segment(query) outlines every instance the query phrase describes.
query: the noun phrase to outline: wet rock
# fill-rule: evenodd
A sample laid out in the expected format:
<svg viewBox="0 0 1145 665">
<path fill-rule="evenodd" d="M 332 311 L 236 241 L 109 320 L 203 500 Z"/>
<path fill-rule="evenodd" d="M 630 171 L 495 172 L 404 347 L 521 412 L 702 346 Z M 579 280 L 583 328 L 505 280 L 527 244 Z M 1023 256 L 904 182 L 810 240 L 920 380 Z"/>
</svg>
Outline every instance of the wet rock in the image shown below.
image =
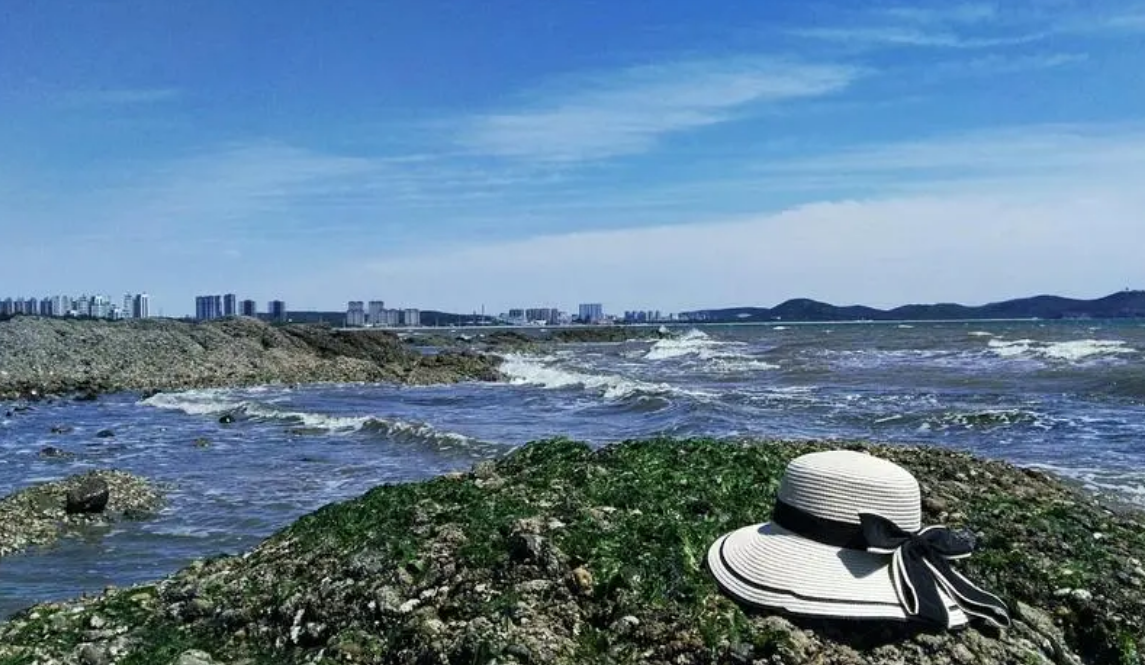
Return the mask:
<svg viewBox="0 0 1145 665">
<path fill-rule="evenodd" d="M 50 428 L 50 432 L 53 434 L 66 434 L 70 433 L 74 431 L 74 427 L 66 425 L 57 425 Z"/>
<path fill-rule="evenodd" d="M 116 436 L 114 431 L 110 429 L 103 429 L 99 431 L 94 435 L 98 438 L 112 438 Z"/>
<path fill-rule="evenodd" d="M 193 446 L 199 448 L 205 448 L 210 447 L 211 443 L 209 439 L 205 437 L 197 437 L 192 443 Z"/>
<path fill-rule="evenodd" d="M 77 402 L 90 402 L 98 400 L 98 393 L 92 389 L 87 389 L 80 392 L 73 397 L 73 400 Z"/>
<path fill-rule="evenodd" d="M 235 417 L 231 414 L 224 414 L 217 419 L 220 424 L 231 424 L 235 422 Z"/>
<path fill-rule="evenodd" d="M 39 455 L 40 457 L 50 459 L 65 459 L 74 458 L 73 454 L 54 446 L 46 446 L 40 450 Z"/>
<path fill-rule="evenodd" d="M 100 513 L 106 508 L 110 495 L 110 489 L 104 480 L 97 478 L 91 478 L 83 481 L 80 486 L 69 491 L 66 496 L 66 513 L 71 514 L 85 514 Z"/>
</svg>

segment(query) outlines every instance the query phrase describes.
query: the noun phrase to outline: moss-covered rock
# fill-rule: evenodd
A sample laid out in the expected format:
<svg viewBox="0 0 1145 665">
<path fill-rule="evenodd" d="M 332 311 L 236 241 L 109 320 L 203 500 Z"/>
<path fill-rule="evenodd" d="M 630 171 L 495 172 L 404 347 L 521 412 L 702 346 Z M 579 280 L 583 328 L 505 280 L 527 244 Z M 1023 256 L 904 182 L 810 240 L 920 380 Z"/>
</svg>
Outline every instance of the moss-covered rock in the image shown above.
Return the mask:
<svg viewBox="0 0 1145 665">
<path fill-rule="evenodd" d="M 152 513 L 162 505 L 163 497 L 159 488 L 147 480 L 126 472 L 111 470 L 97 470 L 55 481 L 38 484 L 14 493 L 0 500 L 0 557 L 32 547 L 49 545 L 62 535 L 77 527 L 125 519 L 137 519 Z M 80 511 L 74 504 L 81 499 L 85 500 Z M 100 501 L 92 501 L 93 495 L 98 489 Z"/>
<path fill-rule="evenodd" d="M 961 564 L 968 574 L 1009 601 L 1016 624 L 1000 634 L 974 628 L 954 633 L 922 633 L 907 625 L 810 621 L 744 609 L 721 594 L 704 565 L 705 549 L 717 536 L 733 528 L 767 519 L 784 466 L 796 455 L 841 444 L 735 443 L 705 440 L 653 440 L 622 443 L 595 450 L 573 441 L 556 440 L 528 445 L 497 462 L 422 483 L 384 486 L 305 516 L 245 555 L 200 562 L 153 586 L 122 591 L 79 604 L 53 604 L 30 609 L 0 629 L 0 664 L 66 657 L 86 642 L 121 663 L 168 663 L 189 649 L 201 649 L 218 659 L 265 663 L 601 663 L 1136 663 L 1144 646 L 1145 520 L 1138 512 L 1109 510 L 1075 488 L 1046 475 L 941 449 L 861 446 L 909 468 L 923 485 L 925 519 L 974 531 L 980 544 L 974 556 Z M 89 627 L 93 616 L 101 617 L 104 635 Z"/>
</svg>

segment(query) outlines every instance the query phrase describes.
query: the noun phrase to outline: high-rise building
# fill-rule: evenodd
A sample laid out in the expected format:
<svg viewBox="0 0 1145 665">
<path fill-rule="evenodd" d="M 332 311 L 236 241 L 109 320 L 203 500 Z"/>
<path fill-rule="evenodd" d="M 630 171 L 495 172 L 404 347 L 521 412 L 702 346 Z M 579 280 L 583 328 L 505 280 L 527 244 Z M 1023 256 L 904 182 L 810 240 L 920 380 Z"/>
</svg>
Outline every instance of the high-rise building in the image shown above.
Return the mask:
<svg viewBox="0 0 1145 665">
<path fill-rule="evenodd" d="M 122 315 L 123 318 L 132 318 L 134 310 L 134 296 L 128 292 L 123 298 Z"/>
<path fill-rule="evenodd" d="M 555 308 L 530 308 L 525 310 L 524 317 L 525 321 L 529 323 L 535 323 L 539 322 L 548 325 L 554 325 L 558 323 L 559 319 L 559 311 Z"/>
<path fill-rule="evenodd" d="M 228 317 L 236 316 L 238 312 L 237 307 L 237 299 L 236 295 L 232 293 L 233 294 L 227 294 L 223 296 L 223 316 Z"/>
<path fill-rule="evenodd" d="M 149 295 L 145 293 L 135 294 L 132 300 L 131 307 L 131 318 L 149 318 Z"/>
<path fill-rule="evenodd" d="M 579 305 L 579 318 L 582 322 L 591 323 L 598 323 L 604 319 L 603 306 L 599 303 L 585 303 Z"/>
<path fill-rule="evenodd" d="M 53 302 L 51 298 L 45 297 L 40 300 L 39 307 L 39 312 L 41 316 L 48 317 L 57 316 L 53 309 Z"/>
<path fill-rule="evenodd" d="M 410 327 L 420 327 L 420 312 L 418 309 L 408 308 L 402 311 L 400 321 L 402 325 Z"/>
<path fill-rule="evenodd" d="M 94 318 L 110 318 L 112 311 L 112 304 L 109 297 L 101 295 L 97 295 L 90 298 L 89 305 L 88 315 Z"/>
<path fill-rule="evenodd" d="M 222 317 L 222 297 L 218 295 L 196 296 L 196 314 L 195 318 L 198 320 L 210 320 Z"/>
<path fill-rule="evenodd" d="M 52 308 L 55 316 L 68 316 L 72 308 L 71 298 L 67 296 L 58 295 L 52 297 Z"/>
<path fill-rule="evenodd" d="M 286 303 L 281 300 L 273 300 L 268 303 L 268 313 L 270 320 L 278 322 L 284 322 L 287 318 Z"/>
<path fill-rule="evenodd" d="M 349 301 L 346 316 L 345 326 L 350 327 L 361 327 L 366 325 L 366 313 L 363 301 Z"/>
<path fill-rule="evenodd" d="M 378 300 L 373 300 L 368 302 L 368 323 L 371 325 L 384 325 L 385 309 L 384 301 Z"/>
<path fill-rule="evenodd" d="M 257 314 L 257 305 L 255 301 L 247 299 L 240 302 L 240 312 L 242 316 L 251 317 L 255 317 Z"/>
</svg>

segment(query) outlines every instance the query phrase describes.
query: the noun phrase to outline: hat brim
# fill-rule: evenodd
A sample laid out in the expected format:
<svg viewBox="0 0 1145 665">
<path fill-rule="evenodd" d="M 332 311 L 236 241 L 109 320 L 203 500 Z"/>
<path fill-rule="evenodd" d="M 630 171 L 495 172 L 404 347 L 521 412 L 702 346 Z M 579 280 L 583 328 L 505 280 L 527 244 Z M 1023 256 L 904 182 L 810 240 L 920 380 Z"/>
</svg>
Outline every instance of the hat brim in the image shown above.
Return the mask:
<svg viewBox="0 0 1145 665">
<path fill-rule="evenodd" d="M 709 569 L 725 592 L 739 600 L 758 607 L 784 610 L 793 614 L 821 617 L 856 619 L 909 620 L 897 597 L 891 577 L 889 556 L 827 545 L 810 540 L 769 522 L 740 528 L 717 539 L 709 548 L 707 559 Z M 969 619 L 943 591 L 938 590 L 949 611 L 949 628 L 965 626 Z"/>
</svg>

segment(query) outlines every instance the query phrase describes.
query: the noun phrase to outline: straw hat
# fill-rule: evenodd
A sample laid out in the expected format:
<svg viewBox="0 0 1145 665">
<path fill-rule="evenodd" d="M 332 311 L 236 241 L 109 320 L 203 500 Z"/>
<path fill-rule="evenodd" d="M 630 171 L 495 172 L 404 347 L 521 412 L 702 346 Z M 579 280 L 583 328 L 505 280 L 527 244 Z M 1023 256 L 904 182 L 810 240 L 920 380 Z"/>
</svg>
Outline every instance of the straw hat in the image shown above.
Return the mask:
<svg viewBox="0 0 1145 665">
<path fill-rule="evenodd" d="M 771 522 L 742 527 L 717 539 L 708 550 L 708 567 L 725 592 L 748 604 L 812 616 L 858 619 L 915 620 L 945 628 L 961 627 L 975 616 L 1002 628 L 1010 623 L 1006 606 L 999 598 L 981 589 L 952 568 L 949 561 L 971 555 L 972 546 L 941 525 L 922 528 L 919 484 L 908 471 L 889 461 L 860 452 L 839 450 L 806 454 L 791 461 L 784 472 Z"/>
</svg>

